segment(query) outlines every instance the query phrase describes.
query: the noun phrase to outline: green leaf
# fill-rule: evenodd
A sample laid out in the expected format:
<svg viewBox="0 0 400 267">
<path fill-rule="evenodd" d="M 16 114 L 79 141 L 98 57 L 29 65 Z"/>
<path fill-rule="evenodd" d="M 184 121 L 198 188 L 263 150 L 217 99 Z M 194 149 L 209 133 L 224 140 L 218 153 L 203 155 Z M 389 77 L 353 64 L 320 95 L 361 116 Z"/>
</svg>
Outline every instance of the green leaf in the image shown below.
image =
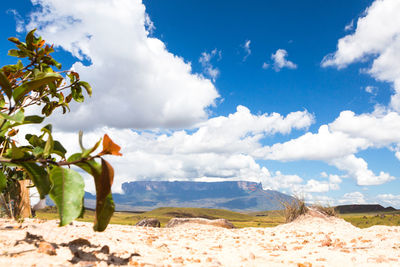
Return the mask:
<svg viewBox="0 0 400 267">
<path fill-rule="evenodd" d="M 61 69 L 62 68 L 62 64 L 56 61 L 55 59 L 51 58 L 51 62 L 57 69 Z"/>
<path fill-rule="evenodd" d="M 44 151 L 45 150 L 41 147 L 35 147 L 32 152 L 35 157 L 37 158 L 41 156 L 42 156 L 42 155 Z"/>
<path fill-rule="evenodd" d="M 5 135 L 8 131 L 9 127 L 10 129 L 11 123 L 8 121 L 4 123 L 0 130 L 0 136 L 5 136 Z"/>
<path fill-rule="evenodd" d="M 83 131 L 81 130 L 80 129 L 78 137 L 79 139 L 79 144 L 82 151 L 86 150 L 85 149 L 83 145 Z"/>
<path fill-rule="evenodd" d="M 45 145 L 43 153 L 44 158 L 46 158 L 50 156 L 52 152 L 54 147 L 54 143 L 51 133 L 48 133 L 48 138 Z"/>
<path fill-rule="evenodd" d="M 100 146 L 102 139 L 100 139 L 93 147 L 89 149 L 85 149 L 82 153 L 82 157 L 86 157 L 90 155 L 93 152 Z"/>
<path fill-rule="evenodd" d="M 59 212 L 60 218 L 60 227 L 68 224 L 73 220 L 77 218 L 81 213 L 83 204 L 84 190 L 84 181 L 80 174 L 73 170 L 56 166 L 50 172 L 50 179 L 53 185 L 53 186 L 50 192 L 50 196 L 57 206 Z"/>
<path fill-rule="evenodd" d="M 58 155 L 63 158 L 65 158 L 65 153 L 66 155 L 67 151 L 62 145 L 59 141 L 54 141 L 53 151 L 52 152 L 57 154 Z"/>
<path fill-rule="evenodd" d="M 111 192 L 111 187 L 113 183 L 114 175 L 114 171 L 112 167 L 108 162 L 101 158 L 101 176 L 95 176 L 96 196 L 96 213 L 94 229 L 96 231 L 104 231 L 106 228 L 111 218 L 114 211 L 114 203 L 112 199 Z"/>
<path fill-rule="evenodd" d="M 24 168 L 35 185 L 39 193 L 41 199 L 45 198 L 46 195 L 50 192 L 51 184 L 50 179 L 49 181 L 49 176 L 45 168 L 36 164 L 37 163 L 25 162 L 21 162 L 23 163 L 18 163 L 18 165 Z"/>
<path fill-rule="evenodd" d="M 101 174 L 101 165 L 94 160 L 90 160 L 90 161 L 75 163 L 75 165 L 79 167 L 85 171 L 90 174 L 94 177 L 100 176 Z M 67 159 L 68 162 L 79 161 L 81 158 L 82 160 L 82 153 L 76 153 L 72 155 Z"/>
<path fill-rule="evenodd" d="M 95 181 L 96 191 L 96 209 L 94 229 L 96 231 L 104 231 L 106 228 L 113 214 L 115 207 L 112 197 L 111 192 L 111 188 L 113 181 L 114 175 L 114 171 L 112 167 L 108 162 L 101 158 L 102 165 L 93 160 L 77 163 L 75 165 L 81 168 L 85 171 L 93 176 Z M 79 160 L 83 157 L 81 153 L 76 153 L 69 157 L 67 161 L 71 162 Z"/>
<path fill-rule="evenodd" d="M 7 178 L 3 172 L 1 170 L 0 175 L 0 193 L 2 193 L 2 192 L 7 186 Z"/>
<path fill-rule="evenodd" d="M 92 89 L 89 83 L 83 81 L 79 81 L 78 83 L 79 85 L 84 87 L 86 90 L 89 96 L 93 95 L 92 94 Z"/>
<path fill-rule="evenodd" d="M 11 98 L 12 94 L 12 88 L 10 83 L 8 79 L 2 70 L 1 72 L 0 70 L 0 85 L 7 96 L 9 98 Z"/>
<path fill-rule="evenodd" d="M 81 148 L 82 152 L 82 153 L 81 157 L 84 158 L 88 156 L 94 151 L 98 148 L 101 143 L 102 139 L 99 140 L 92 148 L 88 149 L 86 149 L 83 145 L 83 131 L 80 130 L 79 133 L 79 144 Z"/>
<path fill-rule="evenodd" d="M 14 37 L 10 37 L 9 39 L 8 37 L 8 40 L 16 44 L 21 44 L 21 42 L 18 38 Z"/>
<path fill-rule="evenodd" d="M 71 89 L 71 93 L 73 98 L 75 101 L 80 103 L 84 101 L 84 97 L 82 93 L 82 88 L 79 86 L 73 86 Z"/>
<path fill-rule="evenodd" d="M 35 135 L 30 134 L 26 134 L 25 137 L 26 140 L 34 147 L 40 147 L 44 148 L 44 145 L 45 143 L 42 139 Z"/>
<path fill-rule="evenodd" d="M 17 64 L 15 65 L 18 71 L 19 70 L 20 70 L 24 68 L 24 66 L 21 60 L 18 60 Z"/>
<path fill-rule="evenodd" d="M 24 119 L 23 124 L 37 124 L 42 123 L 45 117 L 43 117 L 35 115 L 30 115 L 32 116 L 26 116 Z"/>
<path fill-rule="evenodd" d="M 50 124 L 48 124 L 42 128 L 41 131 L 45 132 L 49 134 L 51 134 L 52 130 L 52 125 Z"/>
<path fill-rule="evenodd" d="M 3 108 L 5 105 L 5 100 L 3 95 L 1 95 L 0 98 L 0 108 Z"/>
<path fill-rule="evenodd" d="M 21 110 L 19 110 L 15 115 L 11 115 L 11 116 L 5 113 L 1 113 L 0 111 L 0 117 L 7 120 L 16 122 L 21 123 L 24 121 L 24 112 Z"/>
<path fill-rule="evenodd" d="M 28 56 L 25 52 L 15 49 L 11 49 L 8 51 L 8 55 L 11 56 L 16 57 L 23 58 Z"/>
<path fill-rule="evenodd" d="M 104 204 L 96 208 L 96 217 L 94 226 L 94 230 L 100 232 L 105 230 L 113 214 L 115 209 L 115 205 L 112 197 L 112 193 L 108 194 L 104 201 Z"/>
<path fill-rule="evenodd" d="M 8 149 L 7 152 L 7 156 L 11 158 L 12 159 L 20 159 L 24 158 L 25 154 L 24 152 L 13 144 L 12 143 L 12 148 Z"/>
<path fill-rule="evenodd" d="M 26 41 L 27 49 L 28 49 L 32 51 L 34 48 L 33 44 L 34 42 L 34 32 L 37 30 L 35 29 L 32 30 L 28 33 L 26 37 Z"/>
<path fill-rule="evenodd" d="M 64 78 L 59 74 L 57 73 L 39 73 L 41 74 L 37 75 L 35 79 L 24 83 L 15 89 L 13 93 L 13 97 L 16 102 L 22 98 L 23 96 L 27 94 L 33 90 L 37 89 L 42 86 L 46 85 L 57 80 L 60 80 Z"/>
</svg>

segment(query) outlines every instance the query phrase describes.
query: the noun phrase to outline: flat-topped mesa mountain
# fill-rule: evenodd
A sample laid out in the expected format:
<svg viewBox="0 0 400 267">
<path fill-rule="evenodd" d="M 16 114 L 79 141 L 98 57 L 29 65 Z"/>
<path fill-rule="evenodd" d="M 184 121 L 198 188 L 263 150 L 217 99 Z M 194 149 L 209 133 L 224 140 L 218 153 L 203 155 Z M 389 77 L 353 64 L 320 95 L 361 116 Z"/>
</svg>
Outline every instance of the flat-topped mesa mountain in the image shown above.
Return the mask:
<svg viewBox="0 0 400 267">
<path fill-rule="evenodd" d="M 357 213 L 376 212 L 388 212 L 395 211 L 397 210 L 392 207 L 386 207 L 386 208 L 378 204 L 355 204 L 351 205 L 340 205 L 335 207 L 335 210 L 340 213 Z"/>
<path fill-rule="evenodd" d="M 206 208 L 227 209 L 235 211 L 251 211 L 274 210 L 282 209 L 281 203 L 294 200 L 292 197 L 274 190 L 263 190 L 261 183 L 242 181 L 208 182 L 174 181 L 175 182 L 161 181 L 135 181 L 122 184 L 123 194 L 113 194 L 116 206 L 116 210 L 133 211 L 145 211 L 154 209 L 160 207 L 187 207 Z M 86 192 L 85 201 L 85 205 L 89 207 L 93 206 L 95 198 L 96 197 Z"/>
</svg>

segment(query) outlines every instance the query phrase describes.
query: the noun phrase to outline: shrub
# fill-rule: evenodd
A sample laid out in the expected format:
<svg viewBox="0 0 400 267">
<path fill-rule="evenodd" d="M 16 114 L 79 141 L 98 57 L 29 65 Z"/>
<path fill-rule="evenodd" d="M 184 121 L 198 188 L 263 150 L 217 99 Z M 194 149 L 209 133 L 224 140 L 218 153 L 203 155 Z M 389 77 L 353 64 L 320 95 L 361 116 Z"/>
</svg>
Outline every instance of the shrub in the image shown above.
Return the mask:
<svg viewBox="0 0 400 267">
<path fill-rule="evenodd" d="M 281 204 L 283 205 L 284 209 L 284 214 L 286 223 L 294 221 L 297 218 L 301 215 L 307 213 L 308 209 L 306 206 L 304 199 L 294 196 L 293 200 L 289 202 L 282 202 Z"/>
<path fill-rule="evenodd" d="M 316 204 L 312 206 L 312 207 L 319 212 L 327 216 L 331 216 L 336 217 L 337 215 L 335 208 L 328 205 L 329 206 L 323 206 L 319 204 Z"/>
<path fill-rule="evenodd" d="M 17 49 L 11 49 L 8 54 L 13 57 L 22 58 L 16 64 L 3 66 L 0 70 L 0 169 L 0 184 L 1 200 L 8 209 L 11 217 L 15 215 L 13 211 L 19 211 L 20 202 L 19 194 L 23 189 L 18 181 L 30 179 L 43 200 L 48 194 L 57 206 L 60 219 L 60 226 L 68 224 L 79 216 L 83 214 L 84 180 L 78 172 L 69 167 L 76 166 L 93 176 L 96 189 L 96 213 L 94 227 L 95 231 L 103 231 L 107 226 L 114 211 L 114 204 L 111 191 L 114 175 L 113 167 L 101 156 L 106 155 L 121 155 L 119 146 L 114 143 L 106 134 L 102 140 L 103 148 L 99 154 L 93 154 L 101 143 L 101 139 L 90 148 L 85 148 L 82 143 L 82 133 L 78 134 L 81 151 L 73 154 L 67 158 L 66 151 L 61 142 L 53 139 L 51 125 L 46 125 L 42 127 L 40 135 L 28 134 L 24 137 L 30 145 L 20 145 L 15 138 L 18 134 L 18 128 L 28 124 L 40 124 L 56 109 L 62 109 L 64 113 L 69 110 L 69 103 L 73 100 L 77 102 L 84 102 L 84 90 L 90 96 L 92 92 L 92 88 L 87 82 L 81 81 L 78 73 L 70 70 L 60 71 L 61 65 L 50 54 L 54 51 L 53 46 L 47 45 L 41 37 L 36 37 L 33 30 L 26 35 L 25 42 L 13 37 L 8 39 L 15 44 Z M 25 109 L 36 104 L 41 108 L 41 114 L 26 116 Z"/>
</svg>

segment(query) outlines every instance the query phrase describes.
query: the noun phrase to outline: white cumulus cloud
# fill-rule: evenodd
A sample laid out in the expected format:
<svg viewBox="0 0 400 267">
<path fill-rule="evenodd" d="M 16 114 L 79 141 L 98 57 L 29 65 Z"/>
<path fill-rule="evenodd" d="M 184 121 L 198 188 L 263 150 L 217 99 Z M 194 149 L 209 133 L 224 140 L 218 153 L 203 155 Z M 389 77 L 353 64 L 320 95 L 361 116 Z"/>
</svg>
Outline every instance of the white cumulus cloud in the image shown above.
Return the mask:
<svg viewBox="0 0 400 267">
<path fill-rule="evenodd" d="M 257 150 L 259 156 L 268 159 L 284 161 L 305 160 L 320 160 L 332 165 L 345 172 L 356 180 L 358 185 L 379 185 L 396 179 L 388 173 L 381 171 L 377 174 L 370 170 L 366 161 L 356 156 L 358 152 L 371 148 L 380 148 L 385 147 L 396 152 L 396 157 L 399 153 L 400 135 L 400 115 L 395 112 L 376 113 L 356 115 L 351 111 L 343 111 L 335 121 L 327 125 L 321 125 L 317 133 L 309 132 L 295 139 L 282 143 L 278 143 L 268 147 L 263 147 Z"/>
<path fill-rule="evenodd" d="M 271 55 L 271 58 L 273 61 L 272 65 L 275 71 L 279 71 L 283 68 L 296 69 L 297 67 L 297 65 L 291 61 L 287 59 L 288 53 L 285 49 L 278 49 L 275 53 Z M 264 63 L 263 66 L 264 69 L 268 68 L 270 64 Z"/>
<path fill-rule="evenodd" d="M 372 66 L 367 69 L 368 73 L 378 80 L 383 81 L 392 82 L 395 87 L 395 93 L 392 97 L 390 107 L 397 111 L 400 111 L 400 15 L 400 1 L 396 0 L 376 0 L 370 7 L 366 9 L 363 16 L 358 19 L 354 33 L 347 35 L 339 40 L 336 52 L 328 55 L 322 60 L 322 67 L 334 66 L 340 69 L 356 62 L 363 62 L 372 60 Z"/>
<path fill-rule="evenodd" d="M 169 52 L 161 40 L 148 36 L 155 27 L 146 13 L 142 0 L 99 1 L 91 0 L 82 1 L 32 0 L 40 8 L 30 15 L 30 23 L 25 27 L 29 29 L 37 27 L 39 33 L 49 42 L 68 51 L 80 59 L 86 59 L 90 62 L 87 67 L 78 60 L 72 67 L 80 74 L 82 79 L 91 83 L 94 93 L 83 105 L 74 105 L 68 119 L 61 122 L 53 121 L 64 130 L 87 129 L 104 126 L 123 128 L 187 127 L 208 118 L 208 109 L 220 95 L 210 80 L 192 72 L 191 64 L 180 57 Z"/>
<path fill-rule="evenodd" d="M 380 194 L 376 196 L 376 198 L 377 200 L 384 203 L 384 204 L 396 207 L 399 207 L 400 205 L 400 195 L 386 194 Z"/>
<path fill-rule="evenodd" d="M 199 62 L 200 62 L 203 68 L 203 72 L 206 76 L 210 78 L 215 82 L 216 78 L 218 77 L 220 73 L 219 69 L 213 66 L 211 62 L 214 58 L 218 61 L 221 60 L 222 56 L 222 52 L 217 50 L 216 48 L 209 53 L 205 52 L 202 52 L 200 59 L 199 57 Z"/>
<path fill-rule="evenodd" d="M 261 140 L 278 133 L 283 134 L 288 134 L 294 129 L 306 129 L 313 121 L 313 116 L 305 111 L 290 113 L 286 117 L 276 113 L 268 114 L 254 115 L 246 107 L 238 106 L 237 111 L 227 116 L 216 117 L 199 124 L 189 131 L 184 130 L 168 131 L 136 131 L 129 129 L 120 129 L 109 127 L 102 127 L 84 134 L 84 143 L 88 146 L 95 143 L 106 132 L 118 144 L 122 147 L 123 157 L 108 157 L 117 172 L 113 188 L 114 192 L 121 192 L 121 183 L 136 180 L 183 180 L 206 181 L 233 180 L 245 180 L 262 182 L 264 188 L 279 189 L 284 188 L 288 189 L 301 188 L 304 179 L 296 175 L 282 173 L 278 171 L 271 172 L 266 168 L 257 163 L 257 157 L 253 155 L 254 151 L 262 146 Z M 62 141 L 70 151 L 79 151 L 77 133 L 59 132 L 54 132 L 54 138 Z M 93 184 L 87 176 L 87 190 L 93 191 Z"/>
<path fill-rule="evenodd" d="M 337 201 L 341 204 L 366 204 L 365 196 L 360 192 L 356 191 L 356 192 L 347 193 L 343 195 L 343 197 L 339 200 Z"/>
</svg>

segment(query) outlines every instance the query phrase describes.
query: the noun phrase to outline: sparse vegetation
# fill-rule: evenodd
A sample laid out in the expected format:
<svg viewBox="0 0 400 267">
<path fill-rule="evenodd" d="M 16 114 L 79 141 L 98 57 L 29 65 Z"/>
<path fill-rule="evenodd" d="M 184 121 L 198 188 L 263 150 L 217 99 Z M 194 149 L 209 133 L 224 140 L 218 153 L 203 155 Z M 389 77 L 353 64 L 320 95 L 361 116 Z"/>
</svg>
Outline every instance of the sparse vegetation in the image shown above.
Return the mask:
<svg viewBox="0 0 400 267">
<path fill-rule="evenodd" d="M 139 221 L 145 218 L 157 218 L 161 223 L 161 227 L 165 226 L 168 221 L 176 215 L 189 215 L 192 217 L 215 218 L 223 218 L 232 222 L 236 228 L 253 227 L 273 227 L 286 222 L 285 210 L 275 211 L 268 211 L 245 213 L 234 212 L 226 210 L 216 209 L 190 208 L 170 208 L 160 208 L 150 211 L 141 213 L 121 212 L 115 212 L 110 222 L 111 224 L 134 225 Z M 400 226 L 400 211 L 395 212 L 344 214 L 336 214 L 336 216 L 345 220 L 360 228 L 366 228 L 375 225 L 379 225 Z M 41 219 L 58 219 L 58 216 L 56 207 L 48 207 L 37 212 L 37 217 Z M 88 222 L 93 221 L 95 212 L 87 209 L 83 217 L 76 220 Z"/>
<path fill-rule="evenodd" d="M 217 209 L 189 208 L 177 208 L 168 207 L 164 208 L 160 208 L 150 211 L 141 213 L 119 212 L 115 212 L 109 223 L 115 224 L 134 225 L 141 220 L 147 218 L 157 218 L 160 222 L 162 227 L 166 225 L 169 220 L 175 217 L 196 217 L 212 219 L 222 218 L 228 220 L 233 223 L 235 227 L 239 228 L 250 227 L 272 227 L 284 223 L 283 213 L 280 211 L 272 211 L 262 212 L 263 216 L 256 216 L 257 213 L 246 214 L 227 210 Z M 44 210 L 37 211 L 37 217 L 41 219 L 58 219 L 55 208 L 49 207 Z M 83 218 L 78 218 L 77 221 L 84 221 L 88 222 L 93 220 L 94 216 L 94 212 L 90 210 L 86 210 Z"/>
<path fill-rule="evenodd" d="M 311 206 L 316 210 L 327 216 L 332 216 L 336 217 L 337 215 L 337 214 L 334 207 L 329 206 L 324 206 L 319 204 L 315 204 L 315 205 Z"/>
<path fill-rule="evenodd" d="M 287 223 L 293 221 L 301 215 L 306 213 L 309 210 L 306 206 L 304 199 L 300 198 L 301 197 L 294 196 L 294 199 L 290 202 L 282 202 L 284 209 L 285 222 Z"/>
<path fill-rule="evenodd" d="M 355 213 L 339 214 L 338 216 L 343 219 L 360 228 L 367 228 L 376 225 L 399 226 L 400 226 L 400 211 L 397 211 L 393 212 L 371 213 Z"/>
</svg>

